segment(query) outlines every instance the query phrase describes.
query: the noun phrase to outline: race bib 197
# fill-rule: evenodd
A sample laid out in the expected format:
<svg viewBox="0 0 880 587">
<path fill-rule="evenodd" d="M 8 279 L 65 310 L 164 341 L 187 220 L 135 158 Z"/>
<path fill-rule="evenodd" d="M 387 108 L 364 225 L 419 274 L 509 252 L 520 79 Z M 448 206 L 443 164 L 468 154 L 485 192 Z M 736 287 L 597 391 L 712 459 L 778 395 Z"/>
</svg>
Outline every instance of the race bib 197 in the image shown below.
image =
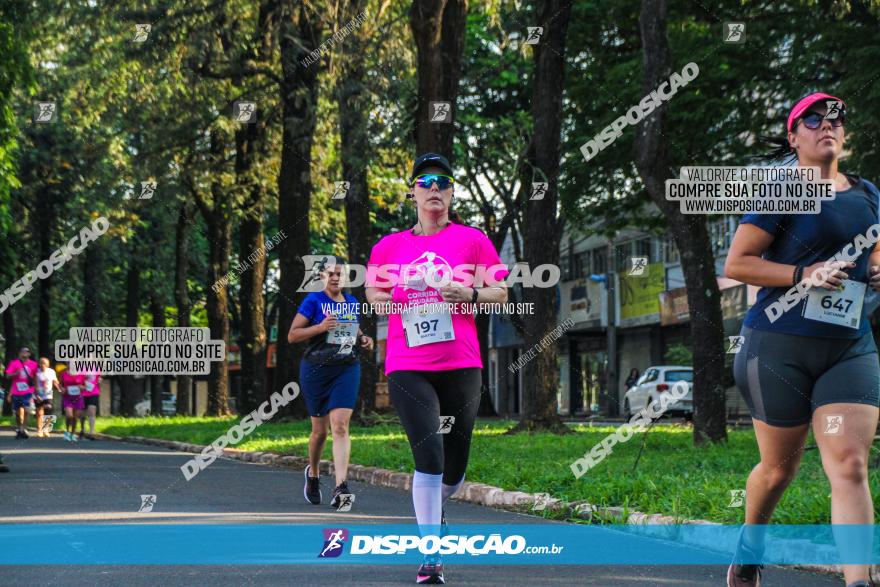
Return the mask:
<svg viewBox="0 0 880 587">
<path fill-rule="evenodd" d="M 434 303 L 430 303 L 402 310 L 401 317 L 408 348 L 441 342 L 454 341 L 455 336 L 450 313 L 448 306 Z"/>
<path fill-rule="evenodd" d="M 843 280 L 844 289 L 839 291 L 814 288 L 809 291 L 803 314 L 804 318 L 855 329 L 859 328 L 866 287 L 865 283 L 849 280 Z"/>
</svg>

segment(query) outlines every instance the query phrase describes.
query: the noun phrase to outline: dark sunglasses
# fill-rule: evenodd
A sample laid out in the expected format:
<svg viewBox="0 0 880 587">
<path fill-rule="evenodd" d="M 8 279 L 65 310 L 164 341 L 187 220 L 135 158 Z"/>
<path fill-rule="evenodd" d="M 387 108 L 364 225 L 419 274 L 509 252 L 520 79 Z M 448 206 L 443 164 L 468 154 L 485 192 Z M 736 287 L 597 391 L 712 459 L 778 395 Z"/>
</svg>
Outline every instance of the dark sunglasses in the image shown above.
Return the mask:
<svg viewBox="0 0 880 587">
<path fill-rule="evenodd" d="M 424 174 L 416 177 L 413 181 L 412 185 L 428 189 L 430 188 L 432 184 L 436 182 L 439 189 L 442 190 L 448 188 L 454 184 L 454 179 L 449 176 L 437 174 Z"/>
<path fill-rule="evenodd" d="M 815 112 L 811 112 L 800 119 L 803 123 L 805 127 L 811 130 L 817 130 L 822 124 L 823 120 L 825 120 L 826 116 Z M 846 111 L 842 109 L 838 113 L 837 117 L 828 119 L 833 127 L 842 127 L 845 123 Z"/>
</svg>

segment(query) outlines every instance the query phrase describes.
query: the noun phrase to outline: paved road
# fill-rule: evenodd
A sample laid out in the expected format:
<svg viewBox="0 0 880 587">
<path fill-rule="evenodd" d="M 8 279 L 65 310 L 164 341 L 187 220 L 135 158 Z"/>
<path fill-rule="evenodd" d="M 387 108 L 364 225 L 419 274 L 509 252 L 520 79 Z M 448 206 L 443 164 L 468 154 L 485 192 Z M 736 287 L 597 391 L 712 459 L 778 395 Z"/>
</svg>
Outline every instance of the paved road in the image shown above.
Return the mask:
<svg viewBox="0 0 880 587">
<path fill-rule="evenodd" d="M 159 448 L 109 441 L 67 443 L 59 436 L 18 441 L 10 431 L 0 431 L 0 452 L 13 471 L 0 475 L 0 523 L 95 523 L 99 522 L 180 523 L 228 523 L 355 524 L 383 524 L 414 523 L 409 493 L 354 483 L 350 484 L 357 497 L 354 509 L 348 513 L 333 513 L 326 507 L 307 506 L 302 497 L 302 471 L 220 459 L 189 482 L 184 481 L 179 468 L 186 458 L 183 454 Z M 34 545 L 46 554 L 38 566 L 0 566 L 0 585 L 68 585 L 172 587 L 209 585 L 213 587 L 247 585 L 414 585 L 415 568 L 399 565 L 377 566 L 354 565 L 94 566 L 51 566 L 53 544 Z M 698 587 L 724 585 L 724 568 L 699 566 L 505 566 L 461 565 L 446 569 L 448 585 L 560 585 Z M 450 522 L 498 524 L 547 523 L 544 519 L 452 501 L 447 508 Z M 772 567 L 765 575 L 765 587 L 800 587 L 841 586 L 843 581 L 823 575 Z M 142 494 L 156 494 L 157 502 L 152 513 L 138 513 Z M 14 562 L 4 559 L 0 545 L 0 563 Z"/>
</svg>

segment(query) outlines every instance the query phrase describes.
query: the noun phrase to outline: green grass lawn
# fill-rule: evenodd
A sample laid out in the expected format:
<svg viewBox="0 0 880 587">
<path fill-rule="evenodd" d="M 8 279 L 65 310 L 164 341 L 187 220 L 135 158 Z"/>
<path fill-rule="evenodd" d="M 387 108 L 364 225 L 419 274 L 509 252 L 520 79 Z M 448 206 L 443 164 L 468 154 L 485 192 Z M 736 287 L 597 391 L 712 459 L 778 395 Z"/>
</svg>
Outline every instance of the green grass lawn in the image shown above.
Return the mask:
<svg viewBox="0 0 880 587">
<path fill-rule="evenodd" d="M 525 492 L 545 492 L 567 501 L 586 500 L 596 505 L 625 507 L 632 510 L 728 523 L 743 523 L 743 508 L 729 508 L 731 490 L 744 489 L 747 475 L 759 458 L 752 430 L 730 430 L 728 444 L 698 448 L 693 447 L 691 428 L 677 425 L 657 425 L 646 436 L 637 434 L 627 443 L 613 447 L 614 452 L 578 480 L 573 475 L 569 464 L 614 430 L 610 427 L 576 427 L 577 433 L 563 436 L 546 434 L 503 436 L 513 421 L 480 420 L 476 426 L 468 471 L 468 480 Z M 798 477 L 788 489 L 774 516 L 775 523 L 800 524 L 830 523 L 830 488 L 822 470 L 817 449 L 806 451 Z M 225 432 L 237 419 L 183 417 L 161 418 L 110 418 L 98 418 L 98 431 L 119 436 L 141 436 L 207 444 Z M 396 422 L 369 427 L 352 426 L 352 463 L 411 472 L 412 458 L 404 433 Z M 262 424 L 235 448 L 306 456 L 309 424 L 304 422 Z M 870 479 L 873 495 L 880 495 L 880 476 L 875 465 L 871 467 Z M 644 440 L 646 444 L 636 471 L 632 467 Z M 323 458 L 332 458 L 329 439 Z M 871 458 L 876 463 L 876 445 Z M 807 445 L 815 444 L 810 436 Z"/>
</svg>

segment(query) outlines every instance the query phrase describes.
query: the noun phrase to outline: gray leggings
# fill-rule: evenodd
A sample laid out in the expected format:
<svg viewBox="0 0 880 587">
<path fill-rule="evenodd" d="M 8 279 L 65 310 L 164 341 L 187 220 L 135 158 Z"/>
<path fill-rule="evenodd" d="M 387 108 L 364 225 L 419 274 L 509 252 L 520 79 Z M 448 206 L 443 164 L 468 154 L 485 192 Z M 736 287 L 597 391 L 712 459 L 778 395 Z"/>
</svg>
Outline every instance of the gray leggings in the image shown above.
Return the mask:
<svg viewBox="0 0 880 587">
<path fill-rule="evenodd" d="M 741 334 L 745 340 L 734 361 L 734 374 L 737 385 L 750 410 L 752 417 L 772 426 L 793 427 L 810 422 L 814 410 L 824 405 L 838 403 L 880 405 L 880 358 L 871 331 L 858 339 L 844 339 L 812 337 L 771 332 L 743 327 Z"/>
</svg>

